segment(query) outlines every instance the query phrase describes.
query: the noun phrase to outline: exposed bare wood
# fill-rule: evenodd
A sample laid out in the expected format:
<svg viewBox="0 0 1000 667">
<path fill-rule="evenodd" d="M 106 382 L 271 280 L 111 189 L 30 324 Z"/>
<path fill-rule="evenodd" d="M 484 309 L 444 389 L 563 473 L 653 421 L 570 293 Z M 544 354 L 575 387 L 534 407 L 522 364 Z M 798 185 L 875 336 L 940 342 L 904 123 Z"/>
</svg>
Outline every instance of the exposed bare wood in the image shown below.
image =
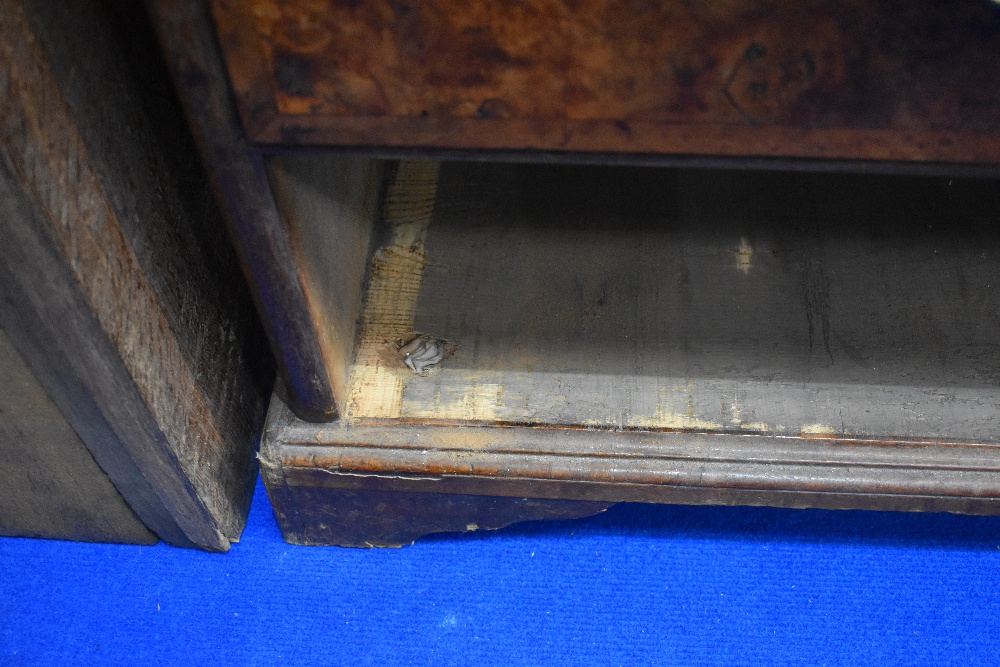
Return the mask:
<svg viewBox="0 0 1000 667">
<path fill-rule="evenodd" d="M 996 379 L 1000 306 L 991 287 L 1000 266 L 1000 240 L 994 224 L 1000 196 L 994 182 L 937 178 L 448 163 L 402 164 L 387 191 L 385 241 L 374 254 L 347 412 L 340 421 L 320 426 L 299 421 L 275 401 L 264 455 L 284 513 L 292 540 L 364 543 L 360 510 L 341 516 L 329 508 L 378 498 L 394 521 L 431 511 L 448 494 L 459 494 L 455 515 L 492 497 L 562 500 L 772 504 L 796 507 L 871 508 L 992 513 L 1000 511 L 1000 468 Z M 453 354 L 420 373 L 405 363 L 402 343 L 416 334 L 453 345 Z"/>
<path fill-rule="evenodd" d="M 355 351 L 354 347 L 373 231 L 379 211 L 382 180 L 382 165 L 380 161 L 331 155 L 298 156 L 289 154 L 271 157 L 267 163 L 278 206 L 287 227 L 302 289 L 306 297 L 338 405 L 341 411 L 346 402 L 348 378 Z"/>
<path fill-rule="evenodd" d="M 1000 195 L 992 182 L 947 179 L 605 168 L 446 164 L 441 171 L 433 214 L 424 202 L 424 186 L 409 179 L 405 162 L 386 204 L 395 233 L 375 255 L 347 417 L 354 422 L 396 418 L 414 422 L 551 424 L 608 427 L 945 438 L 992 441 L 1000 419 L 996 383 L 1000 297 L 990 287 L 1000 269 L 1000 242 L 991 213 L 1000 209 Z M 452 342 L 455 353 L 428 373 L 414 373 L 395 352 L 397 341 L 411 330 Z M 414 232 L 410 218 L 419 214 L 426 222 Z M 410 206 L 393 213 L 396 199 Z"/>
<path fill-rule="evenodd" d="M 337 422 L 306 424 L 275 401 L 264 453 L 266 479 L 290 540 L 364 544 L 364 522 L 373 522 L 373 544 L 435 507 L 462 515 L 499 497 L 605 502 L 624 500 L 981 512 L 1000 511 L 997 447 L 1000 305 L 991 284 L 1000 266 L 996 183 L 961 177 L 995 177 L 1000 154 L 1000 12 L 987 3 L 962 0 L 947 4 L 745 0 L 712 7 L 534 0 L 516 5 L 438 0 L 423 3 L 208 0 L 212 18 L 185 22 L 199 37 L 178 39 L 175 69 L 189 99 L 231 91 L 237 107 L 213 102 L 242 133 L 226 146 L 252 156 L 243 139 L 303 173 L 325 171 L 323 150 L 390 158 L 453 157 L 455 163 L 402 162 L 389 183 L 359 321 L 356 351 Z M 317 225 L 301 225 L 290 212 L 320 195 L 294 193 L 276 177 L 284 215 L 297 231 L 293 250 L 261 257 L 284 266 L 253 274 L 260 293 L 275 289 L 261 277 L 276 276 L 294 293 L 323 261 L 307 253 L 330 243 Z M 293 306 L 288 320 L 270 318 L 271 328 L 305 331 L 306 346 L 276 348 L 298 376 L 342 375 L 341 359 L 320 368 L 304 318 L 321 329 L 355 307 L 351 296 Z M 754 172 L 622 168 L 627 163 L 753 168 Z M 211 77 L 183 77 L 191 58 L 214 66 Z M 306 392 L 292 383 L 286 391 L 300 417 Z M 537 164 L 580 161 L 617 164 L 607 169 Z M 157 5 L 192 17 L 191 4 L 162 0 Z M 273 233 L 269 210 L 247 227 Z M 462 525 L 441 515 L 420 526 Z M 224 170 L 228 158 L 205 151 Z M 364 512 L 366 499 L 387 509 Z M 341 289 L 355 289 L 354 270 Z M 799 173 L 767 171 L 778 164 Z"/>
</svg>

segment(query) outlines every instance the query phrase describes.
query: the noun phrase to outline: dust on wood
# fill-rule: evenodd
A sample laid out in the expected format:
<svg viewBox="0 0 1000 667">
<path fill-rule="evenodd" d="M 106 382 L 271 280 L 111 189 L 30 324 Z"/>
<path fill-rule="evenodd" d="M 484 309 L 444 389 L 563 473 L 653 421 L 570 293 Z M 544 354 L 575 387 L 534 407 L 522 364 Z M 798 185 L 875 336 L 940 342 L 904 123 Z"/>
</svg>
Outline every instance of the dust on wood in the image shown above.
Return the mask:
<svg viewBox="0 0 1000 667">
<path fill-rule="evenodd" d="M 988 438 L 1000 421 L 994 377 L 998 372 L 990 281 L 1000 243 L 983 218 L 995 196 L 981 181 L 962 185 L 964 195 L 944 180 L 808 176 L 796 174 L 445 164 L 437 183 L 437 206 L 430 225 L 405 226 L 375 260 L 369 314 L 362 327 L 363 348 L 372 351 L 357 361 L 355 391 L 351 419 L 401 419 L 427 423 L 497 423 L 806 435 Z M 398 332 L 416 330 L 457 342 L 457 352 L 433 373 L 419 377 L 380 353 Z M 928 231 L 921 214 L 932 224 L 945 214 L 955 221 L 946 229 Z"/>
</svg>

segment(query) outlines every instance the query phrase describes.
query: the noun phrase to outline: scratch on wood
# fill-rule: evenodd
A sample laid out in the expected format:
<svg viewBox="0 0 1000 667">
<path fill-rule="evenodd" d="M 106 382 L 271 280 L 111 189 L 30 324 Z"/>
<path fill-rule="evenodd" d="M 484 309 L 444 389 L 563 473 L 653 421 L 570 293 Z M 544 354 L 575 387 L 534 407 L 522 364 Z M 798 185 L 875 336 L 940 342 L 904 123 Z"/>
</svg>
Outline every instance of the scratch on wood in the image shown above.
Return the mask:
<svg viewBox="0 0 1000 667">
<path fill-rule="evenodd" d="M 836 429 L 828 425 L 820 423 L 812 423 L 803 425 L 800 430 L 800 433 L 804 435 L 832 435 L 837 433 Z"/>
<path fill-rule="evenodd" d="M 375 473 L 347 472 L 319 467 L 309 468 L 309 470 L 335 476 L 369 478 L 392 479 L 418 480 L 423 481 L 440 481 L 443 479 L 439 476 L 398 475 Z"/>
<path fill-rule="evenodd" d="M 736 261 L 736 268 L 744 274 L 748 274 L 752 267 L 752 257 L 754 252 L 753 248 L 744 236 L 740 241 L 738 248 L 735 253 Z"/>
</svg>

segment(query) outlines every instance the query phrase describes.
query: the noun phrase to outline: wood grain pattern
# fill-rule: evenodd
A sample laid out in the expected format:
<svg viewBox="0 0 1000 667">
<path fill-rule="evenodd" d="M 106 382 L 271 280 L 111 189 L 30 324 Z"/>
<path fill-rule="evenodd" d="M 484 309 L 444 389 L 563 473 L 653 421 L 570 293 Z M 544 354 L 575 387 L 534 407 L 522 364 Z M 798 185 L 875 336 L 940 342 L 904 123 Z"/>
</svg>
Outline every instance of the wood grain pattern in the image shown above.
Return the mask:
<svg viewBox="0 0 1000 667">
<path fill-rule="evenodd" d="M 67 400 L 89 400 L 144 479 L 150 479 L 156 498 L 182 532 L 180 539 L 211 549 L 226 549 L 239 536 L 249 504 L 255 468 L 253 451 L 264 407 L 269 365 L 237 266 L 201 180 L 202 176 L 168 88 L 155 88 L 167 80 L 141 9 L 129 3 L 79 1 L 72 3 L 6 3 L 2 10 L 3 54 L 6 67 L 0 104 L 3 159 L 33 210 L 32 214 L 4 220 L 9 236 L 56 266 L 52 282 L 31 280 L 39 266 L 19 266 L 31 255 L 7 257 L 12 288 L 46 325 L 38 334 L 68 359 L 68 367 L 56 369 L 55 384 L 74 387 Z M 111 476 L 127 498 L 135 482 Z M 73 425 L 84 435 L 93 423 L 82 421 Z M 97 457 L 110 474 L 115 464 Z M 58 324 L 47 318 L 62 314 L 66 319 Z"/>
<path fill-rule="evenodd" d="M 429 426 L 409 424 L 351 425 L 343 421 L 323 426 L 299 421 L 276 396 L 271 406 L 261 452 L 262 469 L 283 530 L 295 542 L 363 545 L 366 540 L 376 544 L 384 533 L 373 518 L 370 533 L 350 511 L 338 516 L 336 508 L 343 499 L 354 509 L 354 500 L 398 494 L 407 500 L 384 509 L 397 525 L 405 525 L 407 516 L 416 516 L 415 527 L 427 526 L 427 513 L 443 496 L 458 494 L 463 511 L 462 496 L 475 496 L 599 502 L 638 502 L 925 511 L 995 514 L 1000 512 L 1000 460 L 997 445 L 925 439 L 872 439 L 817 435 L 780 436 L 758 433 L 596 429 L 513 426 Z M 447 515 L 451 508 L 442 505 L 437 529 L 467 530 Z M 510 521 L 538 518 L 526 512 L 511 515 Z M 413 498 L 429 494 L 427 506 Z M 419 506 L 411 514 L 407 502 Z"/>
<path fill-rule="evenodd" d="M 932 4 L 810 1 L 791 4 L 774 0 L 745 0 L 702 6 L 680 3 L 530 1 L 521 3 L 436 1 L 419 3 L 211 0 L 213 13 L 244 123 L 252 139 L 264 143 L 621 152 L 996 163 L 1000 157 L 1000 97 L 993 82 L 1000 79 L 1000 12 L 988 3 L 968 0 Z"/>
<path fill-rule="evenodd" d="M 146 0 L 173 80 L 180 92 L 184 111 L 205 163 L 209 177 L 238 252 L 243 271 L 252 287 L 254 300 L 265 326 L 289 400 L 299 415 L 317 422 L 337 418 L 335 379 L 327 368 L 321 333 L 312 318 L 308 288 L 302 284 L 288 228 L 278 212 L 263 156 L 250 150 L 233 103 L 227 75 L 222 66 L 207 7 L 199 0 Z"/>
<path fill-rule="evenodd" d="M 437 162 L 401 163 L 391 177 L 392 183 L 387 192 L 383 215 L 390 234 L 389 240 L 374 253 L 364 306 L 360 319 L 356 353 L 352 360 L 348 401 L 342 417 L 350 419 L 372 412 L 382 416 L 396 418 L 402 416 L 402 395 L 405 378 L 395 363 L 386 363 L 387 358 L 391 361 L 396 342 L 413 330 L 415 313 L 426 262 L 425 240 L 436 199 L 439 166 Z"/>
<path fill-rule="evenodd" d="M 333 155 L 277 155 L 269 157 L 267 164 L 276 202 L 287 229 L 295 259 L 295 267 L 310 310 L 310 319 L 314 322 L 337 407 L 342 412 L 347 399 L 349 374 L 355 353 L 355 341 L 373 234 L 380 211 L 382 188 L 382 165 L 381 161 Z"/>
<path fill-rule="evenodd" d="M 535 518 L 517 499 L 586 502 L 665 502 L 1000 513 L 997 360 L 1000 304 L 992 287 L 1000 264 L 1000 240 L 994 222 L 1000 199 L 994 180 L 726 171 L 423 162 L 399 166 L 387 191 L 385 242 L 374 254 L 348 408 L 339 421 L 323 425 L 300 422 L 275 397 L 262 450 L 266 480 L 286 536 L 292 541 L 354 545 L 395 544 L 426 532 L 467 529 L 462 520 L 497 498 L 509 498 L 504 522 Z M 451 341 L 457 348 L 439 367 L 419 376 L 405 365 L 395 342 L 409 330 Z"/>
<path fill-rule="evenodd" d="M 0 376 L 4 380 L 0 388 L 0 534 L 7 535 L 152 544 L 157 538 L 139 520 L 55 405 L 4 332 L 0 329 Z"/>
<path fill-rule="evenodd" d="M 141 465 L 129 452 L 124 440 L 131 439 L 141 442 L 153 430 L 147 413 L 136 403 L 128 375 L 116 360 L 116 349 L 101 327 L 59 251 L 46 232 L 46 224 L 4 159 L 0 164 L 0 218 L 7 243 L 1 246 L 0 277 L 0 324 L 37 379 L 141 521 L 161 539 L 176 546 L 193 546 L 158 493 L 155 484 L 143 475 Z"/>
<path fill-rule="evenodd" d="M 994 441 L 1000 416 L 996 386 L 999 303 L 991 286 L 1000 267 L 1000 241 L 992 221 L 1000 199 L 992 181 L 758 172 L 448 164 L 442 166 L 434 210 L 416 242 L 391 239 L 375 255 L 347 419 L 353 422 L 399 418 L 420 424 L 466 422 L 755 432 Z M 456 352 L 433 371 L 419 376 L 405 366 L 391 343 L 411 330 L 453 342 Z M 399 177 L 389 194 L 423 212 L 422 185 L 407 198 Z M 410 239 L 409 224 L 403 222 L 394 235 Z"/>
</svg>

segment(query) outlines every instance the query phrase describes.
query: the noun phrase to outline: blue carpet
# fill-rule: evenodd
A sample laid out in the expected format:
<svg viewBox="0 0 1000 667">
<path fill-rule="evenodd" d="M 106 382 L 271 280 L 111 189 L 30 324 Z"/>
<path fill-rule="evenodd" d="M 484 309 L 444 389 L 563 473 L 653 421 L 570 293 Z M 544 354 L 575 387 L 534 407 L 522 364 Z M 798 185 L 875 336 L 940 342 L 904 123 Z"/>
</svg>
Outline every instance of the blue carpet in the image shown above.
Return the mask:
<svg viewBox="0 0 1000 667">
<path fill-rule="evenodd" d="M 292 546 L 283 544 L 260 485 L 243 539 L 227 554 L 209 554 L 173 548 L 82 544 L 12 538 L 0 539 L 0 665 L 292 665 L 736 665 L 785 664 L 846 665 L 999 665 L 1000 653 L 1000 518 L 862 512 L 622 505 L 590 520 L 528 523 L 498 532 L 432 536 L 400 550 L 357 550 Z"/>
</svg>

